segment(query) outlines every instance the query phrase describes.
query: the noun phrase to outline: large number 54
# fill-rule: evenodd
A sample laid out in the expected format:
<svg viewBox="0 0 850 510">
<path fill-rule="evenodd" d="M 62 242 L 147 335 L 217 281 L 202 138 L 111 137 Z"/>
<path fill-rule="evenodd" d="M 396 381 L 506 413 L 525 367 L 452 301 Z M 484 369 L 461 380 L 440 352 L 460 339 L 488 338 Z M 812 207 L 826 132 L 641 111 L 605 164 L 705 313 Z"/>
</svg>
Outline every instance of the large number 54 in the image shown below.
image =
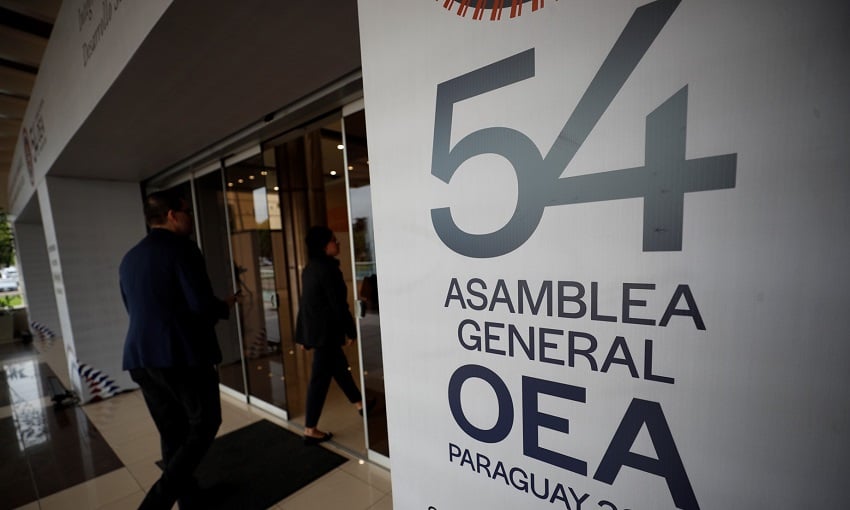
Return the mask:
<svg viewBox="0 0 850 510">
<path fill-rule="evenodd" d="M 469 257 L 486 258 L 504 255 L 521 246 L 534 232 L 546 207 L 551 206 L 642 197 L 644 202 L 643 251 L 681 251 L 684 193 L 735 188 L 736 155 L 732 154 L 687 160 L 685 154 L 687 111 L 687 86 L 680 90 L 647 116 L 645 166 L 564 178 L 560 176 L 679 4 L 681 0 L 657 0 L 636 10 L 572 113 L 550 151 L 543 157 L 534 142 L 521 132 L 505 127 L 488 127 L 469 134 L 452 147 L 450 142 L 454 103 L 530 78 L 534 76 L 534 52 L 533 48 L 439 84 L 437 90 L 431 174 L 448 183 L 462 163 L 476 156 L 489 153 L 500 155 L 510 162 L 517 176 L 518 192 L 515 210 L 510 220 L 499 230 L 484 234 L 470 234 L 457 226 L 448 207 L 431 210 L 432 222 L 439 237 L 453 251 Z"/>
</svg>

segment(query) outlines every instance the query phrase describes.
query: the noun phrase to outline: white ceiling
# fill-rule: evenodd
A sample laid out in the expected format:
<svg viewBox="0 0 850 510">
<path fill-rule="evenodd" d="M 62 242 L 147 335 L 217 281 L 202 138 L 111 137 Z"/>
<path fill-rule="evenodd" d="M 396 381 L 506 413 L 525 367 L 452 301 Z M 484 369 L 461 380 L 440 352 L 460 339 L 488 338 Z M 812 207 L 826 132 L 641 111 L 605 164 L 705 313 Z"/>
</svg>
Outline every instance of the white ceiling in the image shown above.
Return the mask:
<svg viewBox="0 0 850 510">
<path fill-rule="evenodd" d="M 267 115 L 360 68 L 360 48 L 355 0 L 316 1 L 312 0 L 253 0 L 249 2 L 235 2 L 231 0 L 174 0 L 120 75 L 59 156 L 50 171 L 50 175 L 117 180 L 140 181 L 219 141 L 238 130 L 261 120 Z M 2 170 L 8 171 L 10 161 L 2 160 Z M 0 5 L 16 3 L 29 3 L 0 1 Z M 0 175 L 4 185 L 8 178 Z"/>
<path fill-rule="evenodd" d="M 7 182 L 15 145 L 20 131 L 22 119 L 28 103 L 35 79 L 52 28 L 62 0 L 0 0 L 0 209 L 7 209 Z"/>
</svg>

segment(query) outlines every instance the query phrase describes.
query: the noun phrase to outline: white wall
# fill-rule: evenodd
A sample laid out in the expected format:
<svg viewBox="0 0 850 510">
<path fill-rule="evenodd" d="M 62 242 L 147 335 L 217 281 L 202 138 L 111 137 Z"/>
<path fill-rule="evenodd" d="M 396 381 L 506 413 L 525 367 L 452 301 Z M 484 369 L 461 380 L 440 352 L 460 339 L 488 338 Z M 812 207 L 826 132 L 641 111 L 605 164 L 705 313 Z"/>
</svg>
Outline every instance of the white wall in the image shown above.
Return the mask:
<svg viewBox="0 0 850 510">
<path fill-rule="evenodd" d="M 642 0 L 561 0 L 534 12 L 526 1 L 522 16 L 493 21 L 457 15 L 462 3 L 408 1 L 359 3 L 376 243 L 378 253 L 394 503 L 396 509 L 515 508 L 835 508 L 844 506 L 845 481 L 850 475 L 850 370 L 850 327 L 843 317 L 850 302 L 850 148 L 850 68 L 847 64 L 849 4 L 831 1 L 661 1 L 652 5 L 676 7 L 666 24 L 658 13 L 645 19 L 587 103 L 579 102 Z M 495 91 L 495 76 L 479 76 L 457 90 L 473 97 L 440 106 L 439 85 L 532 48 L 533 71 L 511 64 L 503 77 L 513 82 Z M 523 284 L 535 295 L 548 281 L 553 287 L 554 313 L 517 310 Z M 663 26 L 619 88 L 614 77 L 658 20 Z M 536 340 L 533 359 L 519 351 L 509 354 L 508 327 Z M 447 233 L 431 217 L 447 207 L 461 232 Z M 519 227 L 487 247 L 487 240 L 516 214 Z M 679 207 L 660 208 L 682 183 L 689 184 Z M 579 282 L 584 288 L 581 308 L 574 283 L 563 283 L 563 314 L 558 315 L 558 282 Z M 699 158 L 716 158 L 717 167 L 697 169 L 694 180 L 687 178 Z M 475 346 L 472 335 L 490 323 L 490 338 Z M 679 230 L 682 245 L 657 240 Z M 541 498 L 521 483 L 534 475 Z M 607 86 L 615 90 L 609 106 L 601 99 Z M 440 117 L 452 116 L 451 129 L 439 128 Z M 552 163 L 556 150 L 575 155 Z M 598 122 L 586 123 L 600 103 Z M 679 311 L 661 325 L 666 309 Z"/>
<path fill-rule="evenodd" d="M 115 392 L 136 387 L 122 369 L 123 344 L 129 322 L 122 302 L 118 282 L 118 268 L 123 255 L 146 234 L 139 185 L 134 183 L 56 178 L 49 177 L 39 191 L 39 197 L 59 314 L 72 380 L 83 401 L 87 401 L 95 396 L 98 387 L 102 396 L 109 396 Z M 79 373 L 82 366 L 88 366 L 100 376 L 105 376 L 102 381 L 86 380 L 92 373 Z"/>
<path fill-rule="evenodd" d="M 16 223 L 14 227 L 16 239 L 18 266 L 20 278 L 23 282 L 29 320 L 44 327 L 41 334 L 47 335 L 48 331 L 56 336 L 60 335 L 60 326 L 56 304 L 51 270 L 45 240 L 44 230 L 41 224 L 26 224 Z M 39 332 L 33 331 L 35 338 L 39 336 Z"/>
</svg>

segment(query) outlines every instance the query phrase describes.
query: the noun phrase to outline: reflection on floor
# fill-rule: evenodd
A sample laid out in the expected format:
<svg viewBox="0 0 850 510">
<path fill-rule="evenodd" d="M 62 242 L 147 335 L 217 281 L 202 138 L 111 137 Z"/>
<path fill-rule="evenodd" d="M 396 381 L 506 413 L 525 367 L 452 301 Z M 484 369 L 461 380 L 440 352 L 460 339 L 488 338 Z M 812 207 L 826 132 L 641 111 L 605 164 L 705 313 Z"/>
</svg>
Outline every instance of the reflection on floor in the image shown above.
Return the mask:
<svg viewBox="0 0 850 510">
<path fill-rule="evenodd" d="M 138 391 L 131 391 L 104 401 L 79 407 L 55 408 L 50 398 L 51 378 L 56 377 L 63 385 L 68 386 L 61 341 L 41 354 L 31 346 L 16 344 L 0 346 L 0 490 L 0 509 L 135 509 L 158 475 L 159 444 L 158 435 Z M 285 510 L 345 508 L 349 510 L 392 510 L 390 474 L 380 467 L 354 459 L 343 450 L 335 449 L 339 453 L 353 459 L 272 507 Z M 223 394 L 223 422 L 219 435 L 224 434 L 265 418 L 287 429 L 292 425 Z M 334 431 L 346 435 L 345 430 L 334 427 Z M 322 417 L 333 424 L 334 416 Z"/>
<path fill-rule="evenodd" d="M 283 364 L 280 352 L 263 349 L 247 359 L 248 386 L 251 397 L 282 408 L 288 407 L 291 423 L 303 428 L 307 384 L 311 359 L 307 353 L 301 352 L 285 354 L 302 356 L 302 360 L 291 364 L 303 371 L 293 375 L 290 384 L 294 386 L 287 403 L 283 381 Z M 318 426 L 321 430 L 332 432 L 338 445 L 360 456 L 366 456 L 367 450 L 365 439 L 363 419 L 336 384 L 332 381 Z M 369 414 L 369 438 L 372 449 L 389 457 L 387 439 L 386 408 L 383 390 L 383 370 L 376 369 L 365 375 L 367 400 L 376 402 Z M 242 387 L 242 362 L 220 367 L 221 383 L 240 391 Z M 357 375 L 358 359 L 355 345 L 344 349 L 353 371 Z"/>
</svg>

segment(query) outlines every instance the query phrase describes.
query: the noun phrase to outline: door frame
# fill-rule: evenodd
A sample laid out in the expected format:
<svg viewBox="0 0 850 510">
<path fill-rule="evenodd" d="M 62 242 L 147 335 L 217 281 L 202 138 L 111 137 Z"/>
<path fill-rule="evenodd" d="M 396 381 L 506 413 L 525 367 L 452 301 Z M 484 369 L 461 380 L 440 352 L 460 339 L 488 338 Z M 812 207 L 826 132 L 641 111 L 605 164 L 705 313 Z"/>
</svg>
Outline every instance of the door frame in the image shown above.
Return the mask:
<svg viewBox="0 0 850 510">
<path fill-rule="evenodd" d="M 359 289 L 356 283 L 356 262 L 351 204 L 351 190 L 349 173 L 346 169 L 345 174 L 346 202 L 348 221 L 349 238 L 352 239 L 349 256 L 351 261 L 354 275 L 352 294 L 355 304 L 360 300 Z M 368 460 L 387 469 L 390 469 L 390 458 L 372 449 L 369 440 L 369 426 L 367 413 L 363 413 L 363 429 L 365 436 L 366 451 Z M 345 120 L 347 116 L 365 110 L 365 100 L 361 98 L 343 106 L 340 112 L 343 144 L 348 148 L 348 143 Z M 364 365 L 363 348 L 362 342 L 358 342 L 357 349 L 360 371 L 360 377 L 359 386 L 364 400 L 366 396 L 366 386 Z M 344 168 L 347 169 L 349 165 L 348 156 L 348 150 L 343 150 Z M 358 337 L 362 339 L 359 316 L 356 325 Z"/>
<path fill-rule="evenodd" d="M 238 148 L 224 156 L 213 159 L 207 159 L 200 155 L 189 162 L 190 167 L 183 166 L 182 172 L 175 166 L 156 178 L 151 179 L 151 185 L 156 188 L 165 188 L 189 181 L 192 189 L 192 208 L 197 210 L 197 200 L 194 180 L 215 171 L 220 171 L 222 193 L 227 194 L 226 168 L 262 153 L 268 143 L 274 140 L 298 137 L 311 127 L 312 123 L 291 126 L 260 140 L 257 134 L 267 135 L 267 133 L 255 129 L 243 144 L 236 144 Z M 290 419 L 288 411 L 251 395 L 248 386 L 243 332 L 240 317 L 237 309 L 237 335 L 242 356 L 242 374 L 244 391 L 239 391 L 224 385 L 219 385 L 220 392 L 236 400 L 244 402 L 287 422 L 291 426 L 296 426 Z M 366 108 L 361 92 L 347 97 L 352 101 L 327 110 L 325 114 L 319 115 L 323 121 L 337 116 L 341 124 L 343 144 L 347 144 L 346 134 L 345 117 Z M 371 449 L 369 442 L 369 432 L 368 417 L 363 413 L 363 431 L 366 450 L 366 460 L 390 470 L 390 458 Z M 354 233 L 351 219 L 350 178 L 345 170 L 345 196 L 349 238 L 353 240 Z M 232 263 L 233 257 L 230 218 L 230 205 L 225 197 L 223 202 L 228 253 Z M 358 341 L 357 354 L 360 368 L 359 381 L 361 395 L 365 398 L 365 386 L 363 348 Z M 348 296 L 356 301 L 360 298 L 355 278 Z M 353 268 L 355 263 L 354 243 L 350 242 L 348 256 Z M 343 151 L 344 168 L 348 168 L 348 151 Z M 348 451 L 351 455 L 362 458 L 362 452 Z M 231 274 L 232 287 L 236 289 L 236 276 Z M 360 337 L 360 324 L 359 320 L 355 323 Z M 282 120 L 286 115 L 275 116 Z"/>
</svg>

